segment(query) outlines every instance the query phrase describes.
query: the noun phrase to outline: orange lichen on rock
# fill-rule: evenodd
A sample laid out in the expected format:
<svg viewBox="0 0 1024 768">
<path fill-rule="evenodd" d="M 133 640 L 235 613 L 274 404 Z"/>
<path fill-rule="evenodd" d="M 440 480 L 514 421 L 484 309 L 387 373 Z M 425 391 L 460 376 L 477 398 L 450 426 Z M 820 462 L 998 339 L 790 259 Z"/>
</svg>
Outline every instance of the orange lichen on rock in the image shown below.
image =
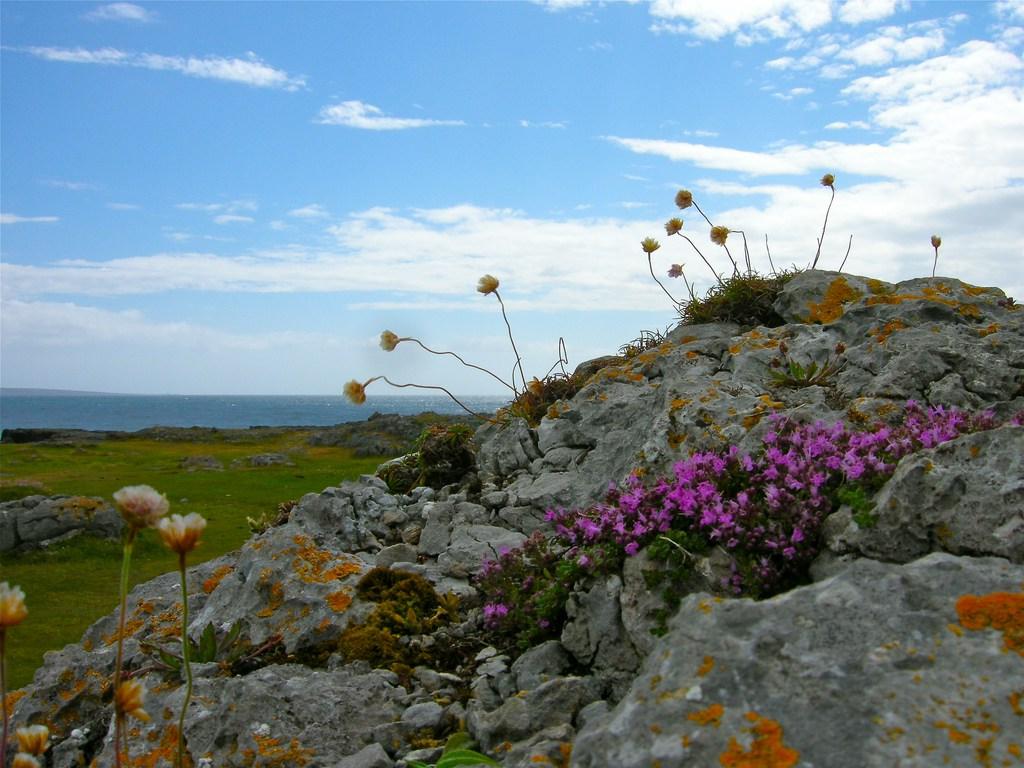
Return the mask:
<svg viewBox="0 0 1024 768">
<path fill-rule="evenodd" d="M 1024 710 L 1021 703 L 1024 698 L 1024 691 L 1010 693 L 1008 699 L 1011 707 L 1015 715 L 1022 717 L 1024 717 Z"/>
<path fill-rule="evenodd" d="M 211 576 L 203 581 L 202 588 L 204 593 L 209 594 L 213 592 L 224 578 L 234 570 L 234 566 L 224 564 L 215 569 Z"/>
<path fill-rule="evenodd" d="M 818 322 L 824 324 L 833 322 L 843 315 L 844 305 L 861 297 L 860 292 L 850 286 L 844 277 L 837 277 L 829 286 L 821 302 L 810 302 L 808 322 Z"/>
<path fill-rule="evenodd" d="M 149 733 L 148 741 L 154 741 L 159 738 L 159 744 L 149 751 L 135 757 L 129 757 L 128 764 L 133 768 L 157 768 L 157 766 L 174 764 L 177 755 L 178 735 L 178 730 L 175 724 L 169 724 L 164 726 L 160 735 L 156 731 Z M 190 766 L 191 761 L 187 761 Z"/>
<path fill-rule="evenodd" d="M 754 737 L 749 748 L 745 750 L 735 737 L 731 737 L 727 750 L 719 756 L 719 764 L 725 768 L 791 768 L 796 765 L 799 759 L 799 752 L 786 746 L 782 741 L 783 730 L 779 722 L 763 717 L 755 712 L 747 712 L 746 717 L 753 725 L 747 729 Z"/>
<path fill-rule="evenodd" d="M 710 725 L 716 728 L 721 725 L 721 719 L 724 714 L 724 707 L 720 704 L 712 704 L 707 708 L 688 714 L 687 719 L 702 726 Z"/>
<path fill-rule="evenodd" d="M 715 665 L 713 657 L 705 655 L 701 664 L 697 671 L 697 676 L 702 678 L 711 672 Z"/>
<path fill-rule="evenodd" d="M 884 344 L 893 333 L 899 330 L 906 329 L 907 325 L 901 319 L 897 318 L 886 322 L 883 326 L 872 328 L 869 332 L 879 344 Z"/>
<path fill-rule="evenodd" d="M 248 748 L 243 750 L 243 755 L 250 765 L 258 765 L 262 768 L 281 768 L 295 766 L 301 767 L 307 765 L 315 753 L 313 749 L 302 747 L 297 739 L 293 738 L 287 747 L 282 746 L 279 739 L 268 736 L 253 735 L 257 749 L 253 750 Z"/>
<path fill-rule="evenodd" d="M 348 609 L 352 602 L 352 596 L 345 590 L 341 590 L 328 594 L 325 599 L 333 611 L 338 612 L 343 612 Z"/>
<path fill-rule="evenodd" d="M 1001 329 L 997 323 L 993 322 L 984 328 L 978 330 L 979 336 L 984 337 L 996 333 Z"/>
<path fill-rule="evenodd" d="M 270 589 L 270 598 L 266 607 L 257 612 L 257 617 L 266 618 L 272 615 L 284 602 L 284 591 L 281 583 L 277 582 L 272 585 Z"/>
<path fill-rule="evenodd" d="M 961 626 L 971 630 L 980 630 L 989 628 L 1002 632 L 1005 650 L 1015 652 L 1024 657 L 1024 593 L 997 592 L 981 596 L 965 595 L 957 600 L 956 609 Z"/>
</svg>

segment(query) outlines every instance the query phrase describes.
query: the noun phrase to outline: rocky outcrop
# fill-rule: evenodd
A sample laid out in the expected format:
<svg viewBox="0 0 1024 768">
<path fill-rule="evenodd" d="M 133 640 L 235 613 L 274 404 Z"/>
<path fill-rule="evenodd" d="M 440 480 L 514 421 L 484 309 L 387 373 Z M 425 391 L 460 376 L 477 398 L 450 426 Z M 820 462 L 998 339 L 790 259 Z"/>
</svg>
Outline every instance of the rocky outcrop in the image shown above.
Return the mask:
<svg viewBox="0 0 1024 768">
<path fill-rule="evenodd" d="M 120 516 L 109 503 L 98 497 L 32 495 L 13 501 L 0 503 L 0 553 L 41 547 L 85 533 L 105 538 L 117 538 L 120 534 L 122 523 Z"/>
<path fill-rule="evenodd" d="M 190 633 L 195 639 L 212 623 L 220 637 L 237 625 L 246 661 L 203 665 L 184 731 L 196 765 L 368 767 L 437 760 L 445 734 L 462 727 L 505 766 L 851 765 L 1011 764 L 1020 758 L 1024 660 L 1024 426 L 1009 425 L 963 436 L 905 457 L 863 510 L 840 507 L 825 522 L 819 555 L 805 584 L 761 602 L 726 597 L 721 583 L 728 566 L 716 548 L 695 557 L 676 593 L 690 593 L 675 607 L 649 581 L 665 564 L 642 549 L 617 573 L 579 579 L 565 601 L 567 620 L 560 636 L 531 648 L 491 647 L 472 574 L 531 535 L 549 533 L 548 508 L 590 506 L 637 467 L 653 478 L 695 450 L 760 447 L 774 412 L 800 422 L 841 421 L 852 427 L 894 420 L 908 400 L 992 411 L 1001 421 L 1024 408 L 1024 314 L 998 291 L 943 278 L 892 284 L 836 273 L 807 271 L 788 283 L 774 308 L 786 324 L 772 328 L 715 324 L 677 327 L 662 344 L 629 358 L 606 358 L 589 366 L 590 378 L 572 400 L 556 402 L 536 428 L 520 420 L 482 427 L 476 435 L 479 488 L 418 489 L 394 495 L 374 476 L 303 497 L 285 523 L 251 539 L 242 549 L 190 571 Z M 14 722 L 46 722 L 54 728 L 54 765 L 112 765 L 109 691 L 116 613 L 90 627 L 82 643 L 51 654 L 14 709 Z M 167 575 L 137 588 L 130 597 L 126 661 L 151 691 L 147 709 L 162 714 L 132 737 L 133 761 L 166 767 L 183 689 L 177 676 L 159 668 L 144 641 L 172 642 L 180 620 L 176 580 Z M 412 658 L 433 660 L 375 670 L 355 657 L 353 633 L 381 620 L 383 599 L 360 587 L 376 565 L 425 578 L 439 594 L 461 597 L 458 614 L 438 630 L 423 629 L 445 610 L 441 601 L 433 617 L 391 611 L 386 620 L 407 626 L 397 645 Z M 829 366 L 815 381 L 783 381 L 792 361 Z"/>
</svg>

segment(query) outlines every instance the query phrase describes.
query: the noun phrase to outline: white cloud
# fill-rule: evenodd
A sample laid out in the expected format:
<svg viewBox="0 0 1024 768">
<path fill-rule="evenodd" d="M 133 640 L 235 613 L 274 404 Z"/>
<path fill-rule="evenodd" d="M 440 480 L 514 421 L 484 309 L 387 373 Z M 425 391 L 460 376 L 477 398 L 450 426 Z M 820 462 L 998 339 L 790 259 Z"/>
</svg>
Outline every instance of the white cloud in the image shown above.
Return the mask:
<svg viewBox="0 0 1024 768">
<path fill-rule="evenodd" d="M 1024 21 L 1024 0 L 998 0 L 994 4 L 993 9 L 996 14 L 1003 18 L 1018 21 Z"/>
<path fill-rule="evenodd" d="M 189 202 L 176 204 L 175 207 L 180 210 L 199 211 L 209 213 L 215 213 L 219 212 L 228 213 L 237 213 L 241 211 L 256 211 L 258 207 L 255 201 L 248 200 L 233 200 L 228 202 L 218 203 L 201 203 Z"/>
<path fill-rule="evenodd" d="M 141 206 L 137 204 L 114 202 L 105 204 L 108 209 L 120 211 L 132 211 L 141 209 Z"/>
<path fill-rule="evenodd" d="M 124 2 L 117 2 L 99 6 L 85 15 L 87 19 L 98 21 L 123 21 L 147 23 L 156 21 L 157 14 L 136 4 Z"/>
<path fill-rule="evenodd" d="M 838 11 L 838 16 L 841 21 L 848 24 L 857 24 L 867 21 L 876 21 L 892 15 L 896 12 L 908 9 L 910 5 L 909 0 L 844 0 Z"/>
<path fill-rule="evenodd" d="M 174 348 L 265 350 L 285 346 L 309 339 L 313 334 L 281 333 L 260 333 L 246 334 L 232 333 L 189 322 L 156 322 L 149 320 L 138 310 L 115 311 L 72 303 L 11 300 L 3 303 L 4 345 L 29 342 L 38 345 L 62 347 L 76 346 L 84 343 L 113 342 L 143 346 L 153 344 Z"/>
<path fill-rule="evenodd" d="M 788 101 L 798 97 L 813 93 L 813 89 L 806 87 L 794 87 L 785 92 L 777 92 L 773 93 L 773 96 L 782 100 Z"/>
<path fill-rule="evenodd" d="M 53 216 L 22 216 L 15 214 L 4 213 L 0 215 L 0 224 L 35 223 L 51 223 L 59 221 L 59 217 Z"/>
<path fill-rule="evenodd" d="M 538 127 L 542 128 L 563 129 L 567 127 L 567 123 L 564 121 L 554 121 L 532 122 L 521 118 L 518 122 L 521 127 L 525 128 Z"/>
<path fill-rule="evenodd" d="M 866 130 L 871 128 L 870 124 L 864 121 L 853 121 L 849 122 L 841 121 L 833 121 L 824 126 L 825 130 L 843 130 L 852 128 Z"/>
<path fill-rule="evenodd" d="M 311 219 L 328 218 L 329 214 L 325 208 L 318 204 L 311 204 L 288 211 L 288 215 L 296 218 Z"/>
<path fill-rule="evenodd" d="M 702 39 L 717 40 L 732 34 L 740 45 L 775 38 L 795 37 L 823 26 L 832 19 L 831 0 L 757 0 L 753 2 L 722 2 L 718 0 L 655 0 L 650 7 L 651 14 L 661 21 L 655 23 L 652 29 L 657 32 L 666 32 L 691 35 Z"/>
<path fill-rule="evenodd" d="M 252 217 L 234 214 L 221 214 L 214 217 L 214 223 L 221 225 L 237 223 L 252 223 L 255 221 Z"/>
<path fill-rule="evenodd" d="M 96 190 L 99 188 L 96 184 L 85 182 L 51 179 L 47 179 L 40 182 L 46 186 L 73 191 L 83 191 Z"/>
<path fill-rule="evenodd" d="M 589 4 L 592 0 L 529 0 L 534 4 L 542 6 L 547 11 L 552 12 L 556 12 L 584 7 Z"/>
<path fill-rule="evenodd" d="M 464 122 L 460 120 L 444 120 L 413 118 L 386 117 L 380 108 L 357 100 L 351 100 L 323 107 L 319 114 L 318 123 L 328 125 L 339 125 L 354 128 L 370 130 L 399 130 L 437 126 L 464 126 Z"/>
<path fill-rule="evenodd" d="M 848 60 L 859 66 L 880 66 L 888 64 L 894 60 L 908 61 L 922 58 L 943 48 L 945 44 L 945 35 L 941 29 L 932 29 L 923 34 L 908 37 L 905 30 L 899 27 L 886 27 L 876 34 L 867 37 L 837 52 L 837 58 Z"/>
<path fill-rule="evenodd" d="M 244 58 L 168 56 L 150 53 L 133 53 L 111 48 L 93 49 L 33 46 L 23 49 L 32 55 L 50 61 L 71 63 L 128 66 L 154 70 L 169 70 L 193 77 L 239 83 L 254 87 L 275 88 L 294 91 L 306 85 L 304 79 L 290 76 L 284 71 L 268 65 L 251 52 Z"/>
</svg>

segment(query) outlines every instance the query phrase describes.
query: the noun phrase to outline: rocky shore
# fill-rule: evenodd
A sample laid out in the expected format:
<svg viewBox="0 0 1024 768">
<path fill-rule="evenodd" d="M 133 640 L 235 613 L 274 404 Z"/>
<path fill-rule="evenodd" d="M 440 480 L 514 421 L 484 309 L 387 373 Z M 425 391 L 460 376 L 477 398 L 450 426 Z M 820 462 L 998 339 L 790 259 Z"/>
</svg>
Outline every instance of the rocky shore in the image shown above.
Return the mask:
<svg viewBox="0 0 1024 768">
<path fill-rule="evenodd" d="M 190 634 L 196 638 L 211 624 L 222 635 L 239 624 L 243 654 L 196 666 L 198 678 L 183 730 L 194 765 L 224 767 L 393 768 L 414 760 L 437 761 L 446 735 L 463 729 L 506 768 L 679 766 L 863 767 L 1020 764 L 1024 742 L 1024 427 L 1011 422 L 1024 408 L 1024 313 L 1000 291 L 941 278 L 894 283 L 812 270 L 795 276 L 773 306 L 784 325 L 752 328 L 723 323 L 676 327 L 658 347 L 598 368 L 571 400 L 558 401 L 535 428 L 520 419 L 477 430 L 474 481 L 395 495 L 373 475 L 303 497 L 285 522 L 189 572 Z M 771 415 L 857 427 L 893 422 L 909 402 L 990 413 L 1003 426 L 967 434 L 907 455 L 870 500 L 870 519 L 844 503 L 825 520 L 805 582 L 763 601 L 734 597 L 725 586 L 717 549 L 694 558 L 684 596 L 673 606 L 649 582 L 661 565 L 648 546 L 630 554 L 620 572 L 579 577 L 565 599 L 566 623 L 556 638 L 525 648 L 491 642 L 476 575 L 483 564 L 536 535 L 552 535 L 549 509 L 588 508 L 636 471 L 655 479 L 693 451 L 756 451 L 773 439 Z M 15 695 L 14 724 L 43 723 L 52 728 L 54 768 L 113 765 L 111 681 L 117 627 L 116 611 L 91 626 L 80 643 L 49 653 L 31 685 Z M 178 674 L 159 667 L 143 643 L 171 643 L 181 625 L 177 578 L 170 574 L 137 587 L 129 597 L 126 666 L 146 684 L 151 722 L 132 725 L 130 765 L 171 767 L 184 688 Z M 772 375 L 781 352 L 804 365 L 843 356 L 830 375 L 791 387 Z"/>
</svg>

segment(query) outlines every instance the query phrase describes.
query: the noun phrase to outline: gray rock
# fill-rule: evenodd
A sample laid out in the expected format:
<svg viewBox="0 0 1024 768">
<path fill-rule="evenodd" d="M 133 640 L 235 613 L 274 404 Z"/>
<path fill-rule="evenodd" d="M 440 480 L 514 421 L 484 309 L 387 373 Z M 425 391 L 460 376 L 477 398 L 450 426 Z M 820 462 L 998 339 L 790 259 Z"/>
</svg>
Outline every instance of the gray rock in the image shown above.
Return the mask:
<svg viewBox="0 0 1024 768">
<path fill-rule="evenodd" d="M 0 504 L 0 552 L 37 547 L 56 539 L 63 539 L 83 532 L 104 538 L 118 538 L 123 526 L 123 520 L 113 507 L 102 498 L 92 497 L 59 495 L 49 497 L 40 495 L 28 497 Z"/>
<path fill-rule="evenodd" d="M 410 729 L 416 731 L 424 729 L 436 729 L 440 727 L 444 719 L 445 709 L 435 702 L 431 701 L 413 705 L 402 712 L 401 722 Z"/>
<path fill-rule="evenodd" d="M 343 758 L 332 768 L 392 768 L 394 763 L 382 746 L 376 742 L 365 747 L 355 754 Z"/>
<path fill-rule="evenodd" d="M 512 665 L 511 671 L 518 690 L 531 690 L 553 678 L 561 675 L 568 671 L 571 661 L 569 656 L 562 645 L 557 641 L 552 640 L 543 643 L 528 650 L 518 657 Z"/>
<path fill-rule="evenodd" d="M 561 677 L 550 680 L 523 696 L 509 698 L 496 709 L 488 712 L 475 700 L 470 699 L 467 721 L 468 730 L 484 750 L 492 750 L 496 745 L 505 741 L 516 742 L 527 738 L 546 728 L 563 724 L 571 724 L 577 712 L 588 704 L 597 699 L 597 690 L 593 681 L 577 677 Z"/>
<path fill-rule="evenodd" d="M 184 457 L 180 460 L 178 466 L 183 469 L 192 472 L 199 470 L 210 471 L 223 471 L 224 467 L 222 462 L 214 456 L 206 455 L 196 455 Z"/>
<path fill-rule="evenodd" d="M 562 632 L 561 643 L 581 664 L 598 669 L 632 671 L 638 666 L 639 658 L 622 623 L 619 598 L 622 590 L 622 581 L 618 576 L 612 575 L 595 583 L 589 590 L 574 593 L 567 604 L 566 609 L 568 620 Z"/>
<path fill-rule="evenodd" d="M 903 566 L 860 560 L 835 577 L 762 602 L 732 599 L 717 604 L 698 594 L 685 599 L 667 634 L 652 651 L 630 691 L 608 718 L 583 726 L 575 743 L 571 764 L 579 768 L 650 766 L 655 759 L 667 765 L 717 765 L 724 755 L 784 754 L 777 764 L 861 768 L 973 764 L 976 754 L 1004 755 L 1021 730 L 1012 697 L 1019 696 L 1020 657 L 1006 648 L 1011 636 L 994 628 L 970 629 L 957 613 L 963 595 L 983 596 L 997 612 L 999 595 L 1020 589 L 1024 567 L 996 558 L 965 558 L 936 554 Z"/>
<path fill-rule="evenodd" d="M 525 420 L 516 419 L 506 424 L 486 424 L 476 432 L 475 441 L 478 445 L 477 462 L 484 479 L 509 477 L 515 472 L 527 469 L 532 461 L 540 457 L 534 431 L 530 429 Z"/>
<path fill-rule="evenodd" d="M 428 502 L 423 508 L 423 513 L 426 517 L 426 522 L 420 534 L 418 547 L 421 554 L 436 556 L 440 554 L 448 547 L 451 535 L 452 516 L 454 512 L 454 504 L 447 502 Z"/>
<path fill-rule="evenodd" d="M 377 553 L 375 561 L 376 566 L 382 568 L 389 568 L 393 565 L 400 562 L 413 563 L 417 561 L 417 548 L 409 544 L 403 543 L 399 543 L 385 548 Z"/>
<path fill-rule="evenodd" d="M 461 577 L 476 573 L 485 559 L 492 560 L 497 559 L 503 551 L 510 550 L 522 544 L 526 537 L 521 533 L 490 525 L 471 525 L 454 529 L 448 548 L 438 558 L 438 564 L 446 574 Z"/>
<path fill-rule="evenodd" d="M 838 554 L 850 553 L 893 562 L 906 562 L 933 551 L 945 551 L 953 554 L 994 555 L 1008 558 L 1015 562 L 1024 562 L 1024 427 L 1005 426 L 998 429 L 967 435 L 904 458 L 889 481 L 876 496 L 875 525 L 860 528 L 847 510 L 836 511 L 825 524 L 825 539 L 830 549 Z"/>
</svg>

